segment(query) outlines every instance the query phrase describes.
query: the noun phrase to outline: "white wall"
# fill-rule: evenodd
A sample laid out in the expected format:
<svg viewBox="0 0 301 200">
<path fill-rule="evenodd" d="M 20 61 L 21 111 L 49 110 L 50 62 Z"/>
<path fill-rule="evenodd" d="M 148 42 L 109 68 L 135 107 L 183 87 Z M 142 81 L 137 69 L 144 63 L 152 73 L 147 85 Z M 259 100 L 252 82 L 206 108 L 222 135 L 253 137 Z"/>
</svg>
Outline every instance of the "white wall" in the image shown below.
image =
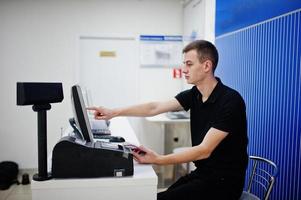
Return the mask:
<svg viewBox="0 0 301 200">
<path fill-rule="evenodd" d="M 193 0 L 188 3 L 189 4 L 184 5 L 184 12 L 183 29 L 183 33 L 185 41 L 185 43 L 189 43 L 193 38 L 191 38 L 192 36 L 198 38 L 204 38 L 205 30 L 205 11 L 206 13 L 205 6 L 205 0 Z"/>
<path fill-rule="evenodd" d="M 214 44 L 215 42 L 215 6 L 216 0 L 188 0 L 189 3 L 184 5 L 183 22 L 183 30 L 184 46 L 193 40 L 198 39 L 204 39 L 210 41 Z M 183 79 L 183 84 L 182 89 L 188 89 L 192 87 L 192 85 L 187 85 L 185 79 Z"/>
<path fill-rule="evenodd" d="M 58 81 L 63 83 L 65 100 L 60 104 L 52 104 L 52 108 L 48 113 L 48 150 L 49 152 L 60 137 L 61 129 L 68 126 L 67 120 L 71 115 L 70 94 L 69 89 L 76 81 L 75 69 L 79 64 L 79 46 L 78 41 L 80 35 L 109 35 L 136 36 L 140 34 L 182 34 L 183 22 L 182 4 L 175 0 L 90 0 L 86 1 L 78 0 L 58 0 L 48 1 L 44 0 L 38 1 L 26 0 L 22 1 L 12 0 L 1 0 L 0 5 L 0 81 L 1 99 L 0 110 L 1 114 L 0 119 L 0 160 L 12 160 L 18 162 L 21 168 L 37 168 L 37 144 L 36 115 L 29 106 L 21 107 L 16 107 L 16 81 Z M 141 69 L 141 92 L 157 90 L 157 93 L 153 93 L 148 97 L 160 99 L 166 98 L 178 90 L 179 83 L 171 83 L 168 76 L 171 71 L 164 69 Z M 166 89 L 170 92 L 164 91 L 159 83 L 154 86 L 149 82 L 163 74 L 166 76 L 171 86 Z M 135 129 L 144 130 L 144 126 L 136 123 Z M 158 127 L 151 130 L 160 131 Z M 158 82 L 163 81 L 158 78 Z"/>
<path fill-rule="evenodd" d="M 196 39 L 203 39 L 208 40 L 214 43 L 215 37 L 215 0 L 193 0 L 189 1 L 186 2 L 190 2 L 184 5 L 183 24 L 183 33 L 185 40 L 186 38 L 186 43 L 191 41 L 192 37 L 190 36 L 195 35 Z"/>
</svg>

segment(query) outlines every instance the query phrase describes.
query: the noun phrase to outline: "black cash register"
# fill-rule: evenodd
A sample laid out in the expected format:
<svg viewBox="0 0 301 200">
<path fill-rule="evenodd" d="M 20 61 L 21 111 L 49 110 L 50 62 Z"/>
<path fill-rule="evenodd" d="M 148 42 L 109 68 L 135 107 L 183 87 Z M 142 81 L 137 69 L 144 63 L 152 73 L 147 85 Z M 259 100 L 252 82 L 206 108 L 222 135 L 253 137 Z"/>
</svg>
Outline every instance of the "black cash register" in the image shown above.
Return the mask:
<svg viewBox="0 0 301 200">
<path fill-rule="evenodd" d="M 72 136 L 63 137 L 55 146 L 52 153 L 52 177 L 57 178 L 88 178 L 92 177 L 129 176 L 133 175 L 133 155 L 131 154 L 131 150 L 121 143 L 100 141 L 94 141 L 87 113 L 82 94 L 81 89 L 79 85 L 74 85 L 71 89 L 72 106 L 74 115 L 74 122 L 78 132 Z"/>
</svg>

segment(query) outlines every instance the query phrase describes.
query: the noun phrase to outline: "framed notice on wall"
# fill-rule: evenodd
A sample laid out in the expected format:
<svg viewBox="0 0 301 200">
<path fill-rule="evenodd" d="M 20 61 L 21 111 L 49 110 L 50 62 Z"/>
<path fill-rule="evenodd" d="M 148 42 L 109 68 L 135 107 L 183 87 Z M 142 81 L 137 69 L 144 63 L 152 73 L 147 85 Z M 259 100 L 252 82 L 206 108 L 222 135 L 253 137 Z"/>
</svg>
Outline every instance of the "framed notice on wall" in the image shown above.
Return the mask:
<svg viewBox="0 0 301 200">
<path fill-rule="evenodd" d="M 174 36 L 154 35 L 140 35 L 140 65 L 143 67 L 177 67 L 181 65 L 182 61 L 182 51 L 183 45 L 182 40 L 182 36 Z"/>
</svg>

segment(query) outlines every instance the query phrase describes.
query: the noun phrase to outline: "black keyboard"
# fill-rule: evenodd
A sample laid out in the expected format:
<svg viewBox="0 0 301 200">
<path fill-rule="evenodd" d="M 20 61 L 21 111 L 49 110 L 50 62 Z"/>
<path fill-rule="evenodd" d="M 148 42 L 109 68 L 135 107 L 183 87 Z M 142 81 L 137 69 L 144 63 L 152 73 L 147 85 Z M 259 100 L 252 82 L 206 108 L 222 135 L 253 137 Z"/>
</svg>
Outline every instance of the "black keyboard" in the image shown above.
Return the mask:
<svg viewBox="0 0 301 200">
<path fill-rule="evenodd" d="M 118 143 L 125 142 L 125 139 L 124 138 L 119 136 L 103 135 L 97 135 L 93 137 L 95 138 L 93 139 L 97 139 L 109 142 Z"/>
</svg>

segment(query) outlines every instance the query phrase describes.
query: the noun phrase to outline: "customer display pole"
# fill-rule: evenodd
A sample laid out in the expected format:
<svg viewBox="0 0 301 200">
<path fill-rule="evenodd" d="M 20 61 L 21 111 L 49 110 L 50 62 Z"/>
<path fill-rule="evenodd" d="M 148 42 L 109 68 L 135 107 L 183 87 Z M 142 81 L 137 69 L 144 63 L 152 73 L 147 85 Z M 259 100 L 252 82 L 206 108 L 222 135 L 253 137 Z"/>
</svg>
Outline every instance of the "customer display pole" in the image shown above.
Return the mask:
<svg viewBox="0 0 301 200">
<path fill-rule="evenodd" d="M 48 174 L 47 167 L 47 117 L 46 112 L 51 109 L 51 105 L 50 104 L 47 104 L 43 105 L 33 105 L 32 109 L 36 112 L 37 112 L 38 130 L 38 173 L 33 176 L 33 179 L 37 181 L 42 181 L 51 179 L 51 174 Z"/>
</svg>

